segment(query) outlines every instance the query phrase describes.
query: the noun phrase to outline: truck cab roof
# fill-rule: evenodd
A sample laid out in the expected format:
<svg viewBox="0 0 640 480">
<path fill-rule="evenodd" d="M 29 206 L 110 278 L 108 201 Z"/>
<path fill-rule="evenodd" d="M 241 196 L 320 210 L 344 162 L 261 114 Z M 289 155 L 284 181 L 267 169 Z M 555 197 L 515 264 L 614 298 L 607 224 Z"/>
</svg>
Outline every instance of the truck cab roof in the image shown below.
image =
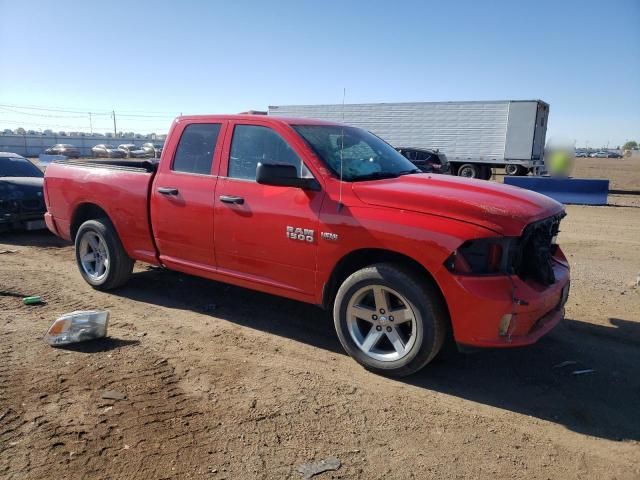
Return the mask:
<svg viewBox="0 0 640 480">
<path fill-rule="evenodd" d="M 176 122 L 211 122 L 233 120 L 245 120 L 258 121 L 269 124 L 303 125 L 342 125 L 341 123 L 307 118 L 293 117 L 258 116 L 249 114 L 236 114 L 234 115 L 195 115 L 181 116 L 176 118 Z"/>
</svg>

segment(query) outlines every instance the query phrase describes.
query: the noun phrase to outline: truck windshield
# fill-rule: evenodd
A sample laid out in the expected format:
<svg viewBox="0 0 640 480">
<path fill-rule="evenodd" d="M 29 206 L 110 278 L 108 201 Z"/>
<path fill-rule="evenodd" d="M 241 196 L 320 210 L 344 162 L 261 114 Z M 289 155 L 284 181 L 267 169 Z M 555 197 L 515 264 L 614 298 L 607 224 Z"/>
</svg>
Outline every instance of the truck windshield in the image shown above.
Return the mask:
<svg viewBox="0 0 640 480">
<path fill-rule="evenodd" d="M 17 157 L 0 157 L 0 177 L 43 177 L 44 173 L 29 161 L 23 158 Z"/>
<path fill-rule="evenodd" d="M 341 170 L 343 181 L 357 181 L 387 178 L 394 178 L 404 174 L 420 173 L 419 169 L 392 147 L 378 137 L 360 128 L 336 125 L 292 125 L 293 129 L 302 136 L 309 146 L 331 171 L 339 178 Z"/>
</svg>

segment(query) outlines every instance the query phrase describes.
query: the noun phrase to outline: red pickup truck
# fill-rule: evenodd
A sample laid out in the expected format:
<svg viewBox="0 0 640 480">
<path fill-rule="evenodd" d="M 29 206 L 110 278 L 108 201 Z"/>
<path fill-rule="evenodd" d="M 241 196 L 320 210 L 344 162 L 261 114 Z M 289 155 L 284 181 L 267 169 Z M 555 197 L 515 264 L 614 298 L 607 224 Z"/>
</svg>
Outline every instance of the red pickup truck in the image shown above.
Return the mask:
<svg viewBox="0 0 640 480">
<path fill-rule="evenodd" d="M 92 287 L 105 290 L 123 285 L 131 274 L 134 260 L 314 304 L 332 310 L 338 336 L 346 352 L 368 369 L 390 375 L 408 375 L 423 367 L 438 353 L 449 331 L 460 347 L 514 347 L 533 343 L 562 320 L 569 287 L 569 264 L 555 241 L 564 207 L 548 197 L 513 187 L 482 181 L 422 173 L 412 163 L 374 134 L 346 125 L 309 120 L 244 115 L 179 117 L 174 121 L 158 164 L 141 160 L 65 161 L 49 165 L 45 177 L 46 223 L 53 233 L 75 242 L 76 259 L 81 274 Z"/>
</svg>

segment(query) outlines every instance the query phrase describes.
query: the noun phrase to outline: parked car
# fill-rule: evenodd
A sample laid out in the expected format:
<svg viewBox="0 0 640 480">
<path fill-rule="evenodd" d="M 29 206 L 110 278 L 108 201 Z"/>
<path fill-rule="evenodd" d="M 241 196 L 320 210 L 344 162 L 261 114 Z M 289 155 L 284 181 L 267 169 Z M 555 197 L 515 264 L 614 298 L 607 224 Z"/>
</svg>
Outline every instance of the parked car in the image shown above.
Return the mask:
<svg viewBox="0 0 640 480">
<path fill-rule="evenodd" d="M 57 144 L 44 150 L 44 154 L 55 155 L 62 155 L 66 156 L 70 158 L 80 158 L 80 150 L 76 147 L 72 145 L 68 144 Z"/>
<path fill-rule="evenodd" d="M 606 158 L 608 157 L 608 153 L 604 151 L 600 151 L 591 154 L 590 157 L 595 158 Z"/>
<path fill-rule="evenodd" d="M 575 155 L 576 158 L 587 158 L 589 155 L 585 152 L 576 152 Z"/>
<path fill-rule="evenodd" d="M 617 152 L 609 151 L 607 156 L 609 157 L 607 158 L 622 158 L 622 156 L 621 154 Z"/>
<path fill-rule="evenodd" d="M 94 146 L 91 150 L 94 157 L 119 158 L 126 158 L 126 152 L 112 145 L 106 144 L 101 144 Z"/>
<path fill-rule="evenodd" d="M 166 151 L 159 163 L 137 160 L 139 167 L 120 168 L 120 161 L 108 160 L 99 164 L 54 163 L 45 172 L 45 189 L 48 209 L 45 218 L 50 231 L 75 243 L 78 272 L 91 287 L 106 291 L 126 284 L 136 260 L 321 306 L 332 311 L 338 338 L 346 351 L 368 369 L 385 375 L 404 376 L 419 370 L 436 356 L 449 332 L 458 344 L 470 347 L 512 347 L 533 344 L 562 320 L 569 289 L 569 264 L 556 240 L 565 206 L 536 192 L 496 183 L 424 173 L 383 140 L 363 129 L 335 123 L 285 117 L 185 116 L 171 126 Z"/>
<path fill-rule="evenodd" d="M 445 154 L 436 150 L 430 149 L 407 147 L 398 147 L 395 149 L 422 171 L 426 173 L 433 173 L 446 174 L 451 173 L 450 165 Z"/>
<path fill-rule="evenodd" d="M 121 144 L 117 148 L 125 152 L 125 156 L 128 158 L 141 158 L 147 156 L 147 153 L 142 149 L 134 144 Z"/>
<path fill-rule="evenodd" d="M 30 230 L 46 228 L 43 218 L 46 209 L 43 196 L 43 172 L 27 159 L 14 153 L 0 152 L 0 231 L 24 228 Z"/>
<path fill-rule="evenodd" d="M 141 148 L 145 151 L 146 155 L 150 157 L 160 158 L 163 148 L 163 144 L 157 143 L 144 143 Z"/>
</svg>

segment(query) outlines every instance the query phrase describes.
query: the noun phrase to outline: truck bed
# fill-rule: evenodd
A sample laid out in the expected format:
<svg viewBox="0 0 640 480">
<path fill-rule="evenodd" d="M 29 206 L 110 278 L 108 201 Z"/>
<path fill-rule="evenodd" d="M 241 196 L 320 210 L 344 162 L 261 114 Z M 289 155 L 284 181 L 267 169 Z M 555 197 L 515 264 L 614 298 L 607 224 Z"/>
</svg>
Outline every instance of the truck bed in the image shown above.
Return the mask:
<svg viewBox="0 0 640 480">
<path fill-rule="evenodd" d="M 54 162 L 46 169 L 44 182 L 45 200 L 48 208 L 47 221 L 54 222 L 54 227 L 61 237 L 71 240 L 82 221 L 83 212 L 98 208 L 104 211 L 113 223 L 125 249 L 132 258 L 154 264 L 158 264 L 149 217 L 149 194 L 156 168 L 155 162 L 147 160 L 134 160 L 109 159 L 107 160 L 70 160 Z"/>
<path fill-rule="evenodd" d="M 151 160 L 147 159 L 83 159 L 81 160 L 60 160 L 53 163 L 94 167 L 119 167 L 131 169 L 141 169 L 150 173 L 156 171 L 159 159 L 155 159 Z"/>
</svg>

